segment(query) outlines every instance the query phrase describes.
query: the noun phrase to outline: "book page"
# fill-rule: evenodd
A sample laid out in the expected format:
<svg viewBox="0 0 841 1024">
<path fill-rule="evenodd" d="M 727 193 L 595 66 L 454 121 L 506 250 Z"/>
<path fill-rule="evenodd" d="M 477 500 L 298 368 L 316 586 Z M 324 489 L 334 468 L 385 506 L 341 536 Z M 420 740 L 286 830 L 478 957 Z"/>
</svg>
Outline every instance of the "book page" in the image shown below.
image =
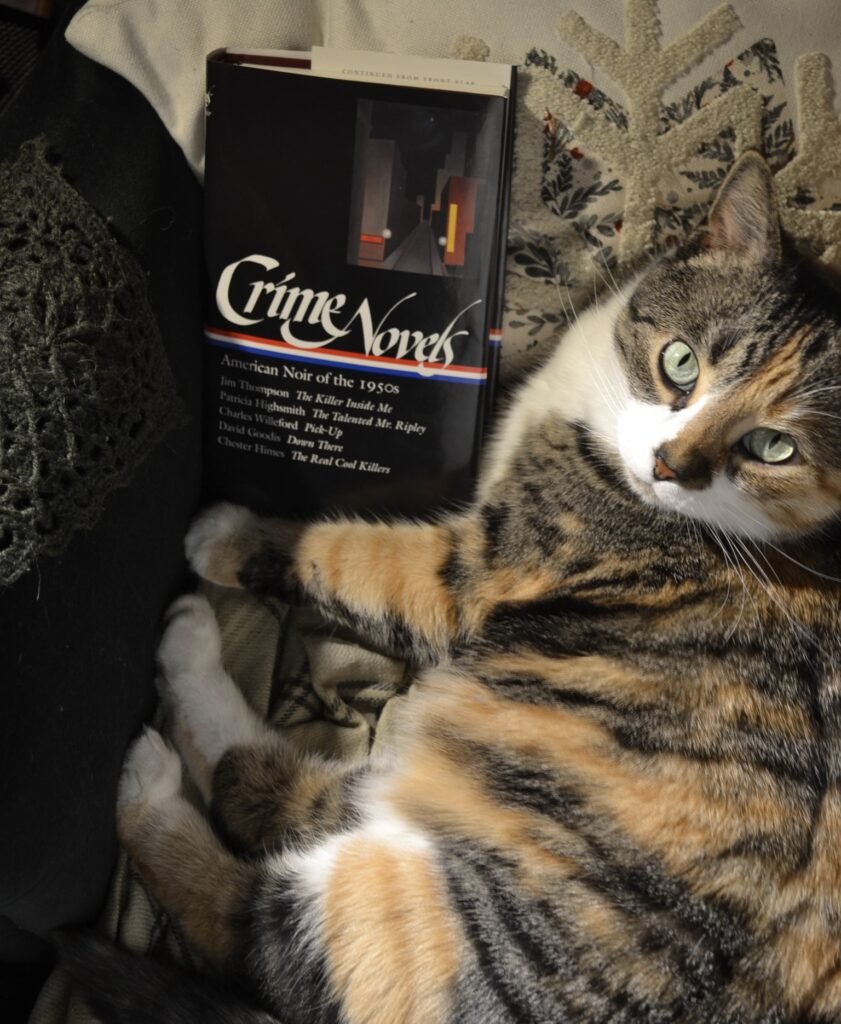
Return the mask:
<svg viewBox="0 0 841 1024">
<path fill-rule="evenodd" d="M 257 67 L 289 73 L 352 81 L 507 97 L 511 79 L 511 66 L 475 61 L 410 56 L 385 53 L 316 47 L 309 51 L 293 51 L 244 49 L 229 47 L 224 52 L 226 59 L 250 67 Z"/>
</svg>

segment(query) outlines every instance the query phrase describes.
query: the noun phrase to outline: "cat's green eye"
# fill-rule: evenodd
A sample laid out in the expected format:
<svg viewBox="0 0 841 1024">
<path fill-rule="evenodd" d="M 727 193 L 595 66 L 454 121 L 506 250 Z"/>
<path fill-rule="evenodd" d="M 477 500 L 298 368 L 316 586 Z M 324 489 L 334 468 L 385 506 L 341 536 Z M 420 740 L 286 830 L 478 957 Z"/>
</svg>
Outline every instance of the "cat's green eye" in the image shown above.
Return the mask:
<svg viewBox="0 0 841 1024">
<path fill-rule="evenodd" d="M 661 364 L 663 372 L 667 379 L 677 387 L 683 390 L 689 390 L 698 378 L 699 372 L 699 364 L 694 352 L 684 341 L 672 341 L 663 348 L 661 355 Z"/>
<path fill-rule="evenodd" d="M 765 463 L 776 464 L 785 462 L 792 458 L 797 451 L 796 443 L 790 435 L 771 428 L 760 427 L 753 430 L 743 438 L 743 443 L 748 452 L 757 459 Z"/>
</svg>

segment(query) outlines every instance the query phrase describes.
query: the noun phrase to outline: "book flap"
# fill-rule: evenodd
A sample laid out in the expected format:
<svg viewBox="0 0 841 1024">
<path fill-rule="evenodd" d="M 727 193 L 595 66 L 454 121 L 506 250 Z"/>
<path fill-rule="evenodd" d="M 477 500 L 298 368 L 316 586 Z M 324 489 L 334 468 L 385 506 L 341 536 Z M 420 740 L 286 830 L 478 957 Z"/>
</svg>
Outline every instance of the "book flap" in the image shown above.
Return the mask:
<svg viewBox="0 0 841 1024">
<path fill-rule="evenodd" d="M 312 50 L 312 72 L 334 78 L 413 87 L 430 88 L 461 92 L 478 92 L 490 95 L 507 96 L 511 79 L 511 65 L 454 59 L 411 56 L 369 51 L 359 51 L 315 46 Z"/>
</svg>

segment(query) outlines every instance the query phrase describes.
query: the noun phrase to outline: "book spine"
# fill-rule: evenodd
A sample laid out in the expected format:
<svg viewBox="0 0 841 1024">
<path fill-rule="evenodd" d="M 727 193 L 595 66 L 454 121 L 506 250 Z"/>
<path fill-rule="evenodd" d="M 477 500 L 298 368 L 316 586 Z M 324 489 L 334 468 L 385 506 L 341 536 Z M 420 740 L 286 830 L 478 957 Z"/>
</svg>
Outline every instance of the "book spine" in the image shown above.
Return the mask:
<svg viewBox="0 0 841 1024">
<path fill-rule="evenodd" d="M 492 290 L 489 305 L 488 355 L 484 415 L 484 434 L 492 426 L 495 409 L 503 335 L 503 325 L 505 302 L 505 281 L 512 169 L 513 165 L 513 146 L 517 100 L 517 68 L 512 66 L 511 78 L 504 122 L 504 136 L 501 156 L 499 202 L 497 214 L 495 272 L 492 276 Z"/>
</svg>

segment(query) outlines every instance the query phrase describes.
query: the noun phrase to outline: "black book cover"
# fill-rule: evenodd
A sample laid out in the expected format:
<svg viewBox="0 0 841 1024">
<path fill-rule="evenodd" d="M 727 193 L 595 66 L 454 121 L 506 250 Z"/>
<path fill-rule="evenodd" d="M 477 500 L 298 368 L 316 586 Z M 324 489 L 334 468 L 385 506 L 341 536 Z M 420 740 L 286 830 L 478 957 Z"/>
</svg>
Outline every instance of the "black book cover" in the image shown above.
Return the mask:
<svg viewBox="0 0 841 1024">
<path fill-rule="evenodd" d="M 512 126 L 514 68 L 508 97 L 311 76 L 246 65 L 243 57 L 218 52 L 208 59 L 205 246 L 210 289 L 206 323 L 206 457 L 211 494 L 265 511 L 303 517 L 335 509 L 414 515 L 470 499 L 490 403 L 500 312 Z"/>
</svg>

